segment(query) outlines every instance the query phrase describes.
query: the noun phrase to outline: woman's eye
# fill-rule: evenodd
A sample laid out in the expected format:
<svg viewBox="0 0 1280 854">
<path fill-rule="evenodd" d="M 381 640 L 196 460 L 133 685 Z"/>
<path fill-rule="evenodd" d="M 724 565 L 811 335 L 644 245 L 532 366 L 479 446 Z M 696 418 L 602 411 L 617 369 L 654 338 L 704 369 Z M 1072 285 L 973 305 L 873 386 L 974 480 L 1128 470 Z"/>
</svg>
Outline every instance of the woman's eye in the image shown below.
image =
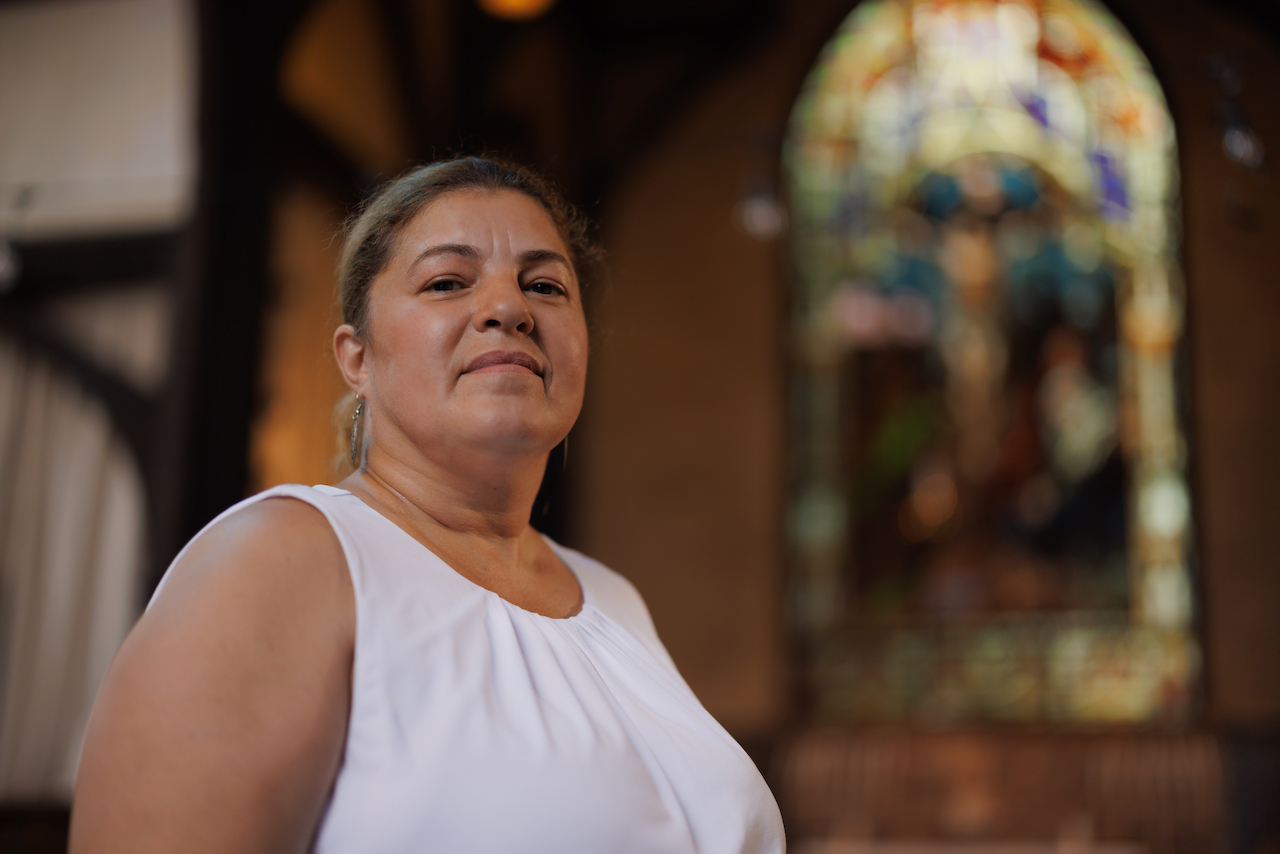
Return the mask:
<svg viewBox="0 0 1280 854">
<path fill-rule="evenodd" d="M 528 290 L 534 293 L 544 295 L 556 295 L 563 292 L 561 286 L 549 281 L 535 281 L 528 286 Z"/>
<path fill-rule="evenodd" d="M 462 288 L 463 284 L 456 280 L 438 280 L 428 284 L 425 290 L 435 292 L 451 292 Z"/>
</svg>

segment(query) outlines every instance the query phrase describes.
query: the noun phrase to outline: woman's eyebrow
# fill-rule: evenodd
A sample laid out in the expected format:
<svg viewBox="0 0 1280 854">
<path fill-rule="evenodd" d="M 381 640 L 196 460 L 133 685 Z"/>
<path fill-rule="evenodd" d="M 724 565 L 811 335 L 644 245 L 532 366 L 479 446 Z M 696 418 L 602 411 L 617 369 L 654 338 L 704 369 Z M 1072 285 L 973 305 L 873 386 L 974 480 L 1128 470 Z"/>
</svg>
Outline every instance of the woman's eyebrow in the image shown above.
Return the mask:
<svg viewBox="0 0 1280 854">
<path fill-rule="evenodd" d="M 552 250 L 546 249 L 539 249 L 535 250 L 529 250 L 520 254 L 519 259 L 522 266 L 530 265 L 544 261 L 553 261 L 558 262 L 572 269 L 570 262 L 561 254 Z"/>
<path fill-rule="evenodd" d="M 445 254 L 456 255 L 474 261 L 480 260 L 480 252 L 476 247 L 466 244 L 449 243 L 436 245 L 423 250 L 411 263 L 408 269 L 412 270 L 417 263 L 427 258 Z"/>
</svg>

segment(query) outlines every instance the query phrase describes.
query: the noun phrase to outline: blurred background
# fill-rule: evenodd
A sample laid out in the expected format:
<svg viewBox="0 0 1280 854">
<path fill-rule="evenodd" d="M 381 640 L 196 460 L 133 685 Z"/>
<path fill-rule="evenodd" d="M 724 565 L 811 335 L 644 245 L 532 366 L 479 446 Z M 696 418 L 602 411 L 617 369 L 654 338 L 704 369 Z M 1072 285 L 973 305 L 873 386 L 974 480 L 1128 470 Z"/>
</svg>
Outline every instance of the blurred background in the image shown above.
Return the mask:
<svg viewBox="0 0 1280 854">
<path fill-rule="evenodd" d="M 453 154 L 494 153 L 542 168 L 599 222 L 611 280 L 589 298 L 594 341 L 588 399 L 566 462 L 553 458 L 534 516 L 540 529 L 618 569 L 641 589 L 671 654 L 704 704 L 749 750 L 780 800 L 793 850 L 805 852 L 1280 852 L 1280 301 L 1275 254 L 1280 228 L 1272 152 L 1280 149 L 1280 4 L 1266 0 L 624 0 L 5 0 L 0 3 L 0 850 L 61 851 L 84 722 L 111 657 L 177 548 L 227 505 L 272 484 L 330 482 L 340 381 L 329 351 L 341 223 L 364 193 L 410 165 Z"/>
</svg>

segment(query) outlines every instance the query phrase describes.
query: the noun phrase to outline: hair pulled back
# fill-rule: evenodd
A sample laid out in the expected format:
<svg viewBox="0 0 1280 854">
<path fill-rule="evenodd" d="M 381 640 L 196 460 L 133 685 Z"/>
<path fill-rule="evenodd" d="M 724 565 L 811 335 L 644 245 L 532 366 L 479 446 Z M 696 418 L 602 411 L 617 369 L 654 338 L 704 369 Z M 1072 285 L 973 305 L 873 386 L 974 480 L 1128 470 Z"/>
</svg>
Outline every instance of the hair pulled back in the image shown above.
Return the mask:
<svg viewBox="0 0 1280 854">
<path fill-rule="evenodd" d="M 338 292 L 343 322 L 352 325 L 359 336 L 367 334 L 368 300 L 373 280 L 383 271 L 394 253 L 400 232 L 426 206 L 448 193 L 463 190 L 516 191 L 534 200 L 547 212 L 565 242 L 583 294 L 598 279 L 604 253 L 592 237 L 588 219 L 564 198 L 548 180 L 529 168 L 491 158 L 474 156 L 441 161 L 412 169 L 386 184 L 348 221 L 345 240 L 338 267 Z"/>
</svg>

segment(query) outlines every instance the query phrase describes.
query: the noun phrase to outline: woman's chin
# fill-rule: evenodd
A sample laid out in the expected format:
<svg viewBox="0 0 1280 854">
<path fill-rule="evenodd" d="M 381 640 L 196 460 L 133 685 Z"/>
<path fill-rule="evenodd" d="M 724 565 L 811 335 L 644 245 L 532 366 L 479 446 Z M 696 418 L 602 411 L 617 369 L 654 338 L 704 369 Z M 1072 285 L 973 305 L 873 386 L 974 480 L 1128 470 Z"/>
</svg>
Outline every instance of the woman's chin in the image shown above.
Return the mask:
<svg viewBox="0 0 1280 854">
<path fill-rule="evenodd" d="M 531 411 L 529 406 L 500 404 L 489 407 L 466 421 L 458 435 L 470 446 L 487 451 L 519 455 L 537 455 L 549 452 L 567 433 L 573 422 L 562 423 L 564 419 L 551 417 L 551 413 L 545 411 Z"/>
</svg>

